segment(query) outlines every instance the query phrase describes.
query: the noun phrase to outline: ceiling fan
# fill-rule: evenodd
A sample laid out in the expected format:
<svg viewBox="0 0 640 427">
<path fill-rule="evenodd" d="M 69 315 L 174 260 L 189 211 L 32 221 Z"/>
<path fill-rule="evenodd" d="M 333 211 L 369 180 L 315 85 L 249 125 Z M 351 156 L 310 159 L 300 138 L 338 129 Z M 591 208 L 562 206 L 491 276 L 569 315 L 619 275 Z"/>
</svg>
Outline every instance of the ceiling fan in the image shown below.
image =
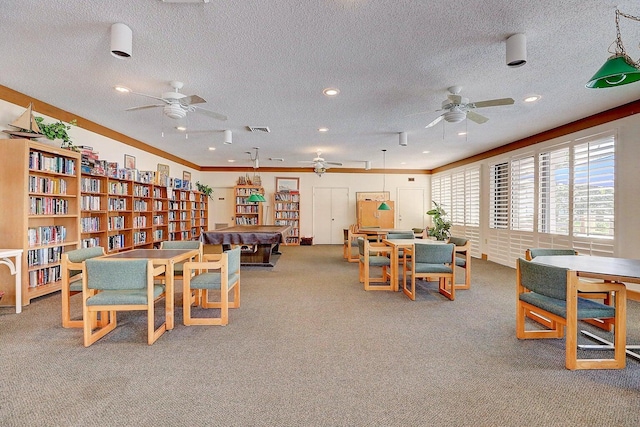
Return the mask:
<svg viewBox="0 0 640 427">
<path fill-rule="evenodd" d="M 462 91 L 462 86 L 453 86 L 448 88 L 449 93 L 448 99 L 442 102 L 442 108 L 435 111 L 446 111 L 426 126 L 426 128 L 434 126 L 443 119 L 448 122 L 453 123 L 462 122 L 465 118 L 479 124 L 485 123 L 489 119 L 471 110 L 478 108 L 515 104 L 513 98 L 505 98 L 481 101 L 470 103 L 468 98 L 463 97 L 458 94 Z"/>
<path fill-rule="evenodd" d="M 183 82 L 176 81 L 172 81 L 168 84 L 175 90 L 168 92 L 164 92 L 161 97 L 125 90 L 131 93 L 161 101 L 161 103 L 154 104 L 129 108 L 125 111 L 132 111 L 151 108 L 163 107 L 163 113 L 167 116 L 173 119 L 180 119 L 186 117 L 188 112 L 196 112 L 207 115 L 219 120 L 226 121 L 227 117 L 219 113 L 201 107 L 195 104 L 207 103 L 204 99 L 197 95 L 192 95 L 188 96 L 179 92 L 183 86 Z"/>
<path fill-rule="evenodd" d="M 326 172 L 330 167 L 332 165 L 338 166 L 342 166 L 342 162 L 331 162 L 325 161 L 325 159 L 321 157 L 321 151 L 317 151 L 316 156 L 312 161 L 300 161 L 300 163 L 309 163 L 313 165 L 314 172 L 319 176 Z"/>
</svg>

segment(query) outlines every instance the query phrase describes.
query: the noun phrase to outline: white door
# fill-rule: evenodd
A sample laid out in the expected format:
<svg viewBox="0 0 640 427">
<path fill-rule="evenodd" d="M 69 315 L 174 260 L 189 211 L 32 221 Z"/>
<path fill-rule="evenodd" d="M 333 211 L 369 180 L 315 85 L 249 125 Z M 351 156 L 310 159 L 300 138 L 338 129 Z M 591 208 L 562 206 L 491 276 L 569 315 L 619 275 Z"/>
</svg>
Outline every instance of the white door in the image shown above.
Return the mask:
<svg viewBox="0 0 640 427">
<path fill-rule="evenodd" d="M 414 228 L 424 228 L 426 217 L 425 196 L 425 192 L 423 188 L 399 188 L 396 206 L 396 210 L 398 217 L 396 223 L 396 228 L 403 230 L 410 230 Z"/>
<path fill-rule="evenodd" d="M 344 237 L 343 229 L 348 228 L 353 221 L 349 213 L 349 192 L 348 188 L 313 188 L 313 216 L 314 244 L 342 244 Z"/>
<path fill-rule="evenodd" d="M 226 224 L 229 226 L 234 226 L 234 211 L 235 207 L 234 192 L 234 187 L 218 187 L 213 189 L 212 196 L 214 198 L 209 200 L 209 229 L 212 230 L 216 229 L 216 225 L 220 228 L 222 224 Z"/>
</svg>

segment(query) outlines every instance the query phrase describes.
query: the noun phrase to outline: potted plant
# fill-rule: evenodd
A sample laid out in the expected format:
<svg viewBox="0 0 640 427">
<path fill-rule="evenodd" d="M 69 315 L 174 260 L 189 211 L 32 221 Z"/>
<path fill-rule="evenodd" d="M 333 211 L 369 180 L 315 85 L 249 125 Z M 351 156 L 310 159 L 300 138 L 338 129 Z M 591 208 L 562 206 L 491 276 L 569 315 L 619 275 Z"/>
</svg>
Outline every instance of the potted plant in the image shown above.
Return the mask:
<svg viewBox="0 0 640 427">
<path fill-rule="evenodd" d="M 450 235 L 451 221 L 446 218 L 447 214 L 441 206 L 437 202 L 433 201 L 435 207 L 427 212 L 426 213 L 432 217 L 433 227 L 428 229 L 428 235 L 437 239 L 435 240 L 446 240 Z"/>
<path fill-rule="evenodd" d="M 213 200 L 213 190 L 210 186 L 202 184 L 198 182 L 197 180 L 196 185 L 197 190 L 201 192 Z"/>
<path fill-rule="evenodd" d="M 74 151 L 80 151 L 73 143 L 67 132 L 71 127 L 70 125 L 76 125 L 76 119 L 72 120 L 69 125 L 68 125 L 60 121 L 50 124 L 45 124 L 43 117 L 34 117 L 42 134 L 51 140 L 60 139 L 62 143 L 61 147 L 67 149 Z"/>
</svg>

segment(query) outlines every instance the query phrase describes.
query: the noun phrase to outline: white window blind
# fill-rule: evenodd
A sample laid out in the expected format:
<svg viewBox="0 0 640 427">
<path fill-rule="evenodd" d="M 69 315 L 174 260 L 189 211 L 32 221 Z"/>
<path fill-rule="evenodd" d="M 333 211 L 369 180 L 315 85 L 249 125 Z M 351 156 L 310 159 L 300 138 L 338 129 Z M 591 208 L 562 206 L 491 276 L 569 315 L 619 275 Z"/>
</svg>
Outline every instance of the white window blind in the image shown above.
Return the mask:
<svg viewBox="0 0 640 427">
<path fill-rule="evenodd" d="M 431 200 L 433 200 L 429 202 L 428 210 L 432 209 L 433 205 L 432 201 L 436 201 L 439 205 L 441 202 L 441 176 L 432 176 L 431 187 Z"/>
<path fill-rule="evenodd" d="M 613 135 L 575 145 L 574 150 L 573 172 L 574 182 L 573 209 L 573 236 L 610 238 L 614 238 L 614 188 L 615 166 L 615 140 Z"/>
<path fill-rule="evenodd" d="M 506 162 L 490 165 L 490 180 L 489 227 L 496 229 L 508 229 L 508 213 L 509 191 L 508 187 L 509 183 L 508 179 L 509 175 L 509 164 Z"/>
<path fill-rule="evenodd" d="M 538 227 L 538 232 L 562 235 L 569 235 L 570 180 L 570 170 L 569 147 L 553 150 L 555 151 L 544 152 L 539 154 L 539 180 Z"/>
<path fill-rule="evenodd" d="M 465 171 L 465 225 L 478 227 L 480 224 L 479 212 L 480 214 L 480 172 L 479 168 L 470 169 Z"/>
<path fill-rule="evenodd" d="M 452 196 L 451 199 L 452 203 L 451 208 L 451 215 L 450 217 L 453 225 L 465 225 L 465 171 L 459 171 L 461 172 L 454 173 L 451 178 L 451 192 Z"/>
<path fill-rule="evenodd" d="M 515 159 L 510 162 L 511 169 L 510 174 L 510 193 L 511 197 L 510 210 L 510 221 L 512 230 L 527 231 L 533 231 L 535 178 L 534 159 L 533 155 L 519 159 Z"/>
</svg>

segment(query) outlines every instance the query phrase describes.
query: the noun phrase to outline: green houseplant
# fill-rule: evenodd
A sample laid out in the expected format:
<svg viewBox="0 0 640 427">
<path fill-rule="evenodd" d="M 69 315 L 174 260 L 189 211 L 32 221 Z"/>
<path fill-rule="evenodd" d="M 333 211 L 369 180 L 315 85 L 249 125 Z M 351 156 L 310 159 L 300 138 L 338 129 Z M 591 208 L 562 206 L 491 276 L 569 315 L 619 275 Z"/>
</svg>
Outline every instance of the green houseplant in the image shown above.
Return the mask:
<svg viewBox="0 0 640 427">
<path fill-rule="evenodd" d="M 198 180 L 195 185 L 196 185 L 197 190 L 201 192 L 213 200 L 213 189 L 209 186 L 204 184 L 200 184 Z"/>
<path fill-rule="evenodd" d="M 446 218 L 447 214 L 441 205 L 440 205 L 433 200 L 434 208 L 426 212 L 426 213 L 432 217 L 433 223 L 433 227 L 428 229 L 428 235 L 436 238 L 436 240 L 446 240 L 450 235 L 451 221 Z"/>
<path fill-rule="evenodd" d="M 71 127 L 71 125 L 76 125 L 76 119 L 72 120 L 68 125 L 60 121 L 45 125 L 43 117 L 35 117 L 35 119 L 41 132 L 50 140 L 61 139 L 62 143 L 61 147 L 74 151 L 79 151 L 77 147 L 73 143 L 67 132 Z"/>
</svg>

